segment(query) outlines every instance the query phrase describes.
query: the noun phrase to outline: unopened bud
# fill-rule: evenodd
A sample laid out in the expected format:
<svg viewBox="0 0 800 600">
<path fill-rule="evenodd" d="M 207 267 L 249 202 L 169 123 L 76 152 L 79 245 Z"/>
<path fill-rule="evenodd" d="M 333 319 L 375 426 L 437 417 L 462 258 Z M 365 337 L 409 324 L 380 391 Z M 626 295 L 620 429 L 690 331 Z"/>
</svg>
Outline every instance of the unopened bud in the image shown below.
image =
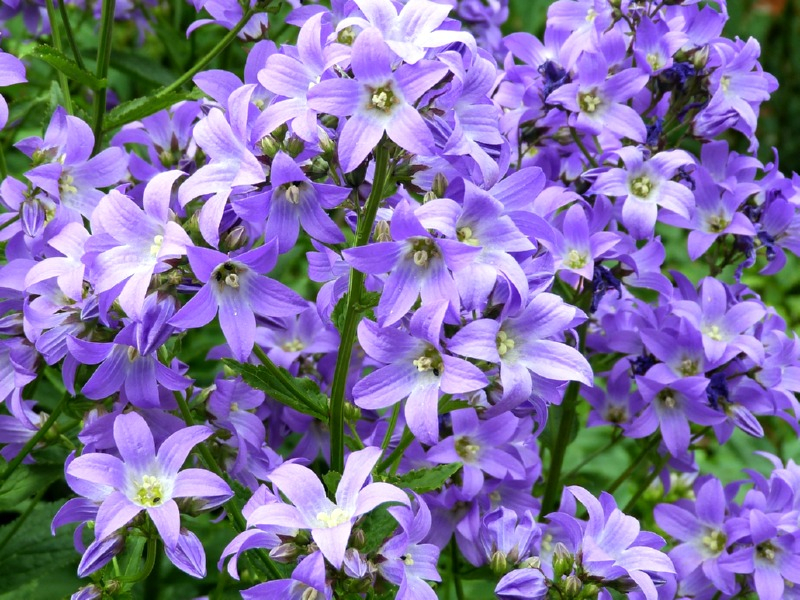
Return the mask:
<svg viewBox="0 0 800 600">
<path fill-rule="evenodd" d="M 359 550 L 365 547 L 366 543 L 366 537 L 364 531 L 360 529 L 356 529 L 351 536 L 350 541 L 350 546 L 355 549 Z"/>
<path fill-rule="evenodd" d="M 575 575 L 571 575 L 566 578 L 564 585 L 564 590 L 566 597 L 571 598 L 576 598 L 580 593 L 582 589 L 583 585 L 580 579 Z"/>
<path fill-rule="evenodd" d="M 228 251 L 232 251 L 240 249 L 247 243 L 248 239 L 247 231 L 243 225 L 238 225 L 231 229 L 223 238 L 222 243 Z"/>
<path fill-rule="evenodd" d="M 274 138 L 270 136 L 266 136 L 260 140 L 259 145 L 264 155 L 270 158 L 272 158 L 276 155 L 280 148 L 279 144 Z"/>
<path fill-rule="evenodd" d="M 541 569 L 541 559 L 538 555 L 534 557 L 531 557 L 521 562 L 519 566 L 521 568 L 530 568 Z"/>
<path fill-rule="evenodd" d="M 392 240 L 391 235 L 389 222 L 385 221 L 380 221 L 376 223 L 374 231 L 374 238 L 376 242 L 388 242 Z"/>
<path fill-rule="evenodd" d="M 319 145 L 325 155 L 332 156 L 335 150 L 336 146 L 335 142 L 332 140 L 324 129 L 320 128 L 318 133 Z"/>
<path fill-rule="evenodd" d="M 709 46 L 704 46 L 696 51 L 692 57 L 692 63 L 697 71 L 701 71 L 705 67 L 708 62 L 709 56 Z"/>
<path fill-rule="evenodd" d="M 285 149 L 287 153 L 293 158 L 297 157 L 305 148 L 305 143 L 299 137 L 292 135 L 285 143 Z"/>
<path fill-rule="evenodd" d="M 286 564 L 293 563 L 300 553 L 299 547 L 293 543 L 283 543 L 273 548 L 269 553 L 270 558 L 275 561 Z"/>
<path fill-rule="evenodd" d="M 316 156 L 312 161 L 308 174 L 310 178 L 314 179 L 323 177 L 327 175 L 329 168 L 329 163 L 326 159 L 321 156 Z"/>
<path fill-rule="evenodd" d="M 490 568 L 494 574 L 500 576 L 505 574 L 508 570 L 508 563 L 506 554 L 498 550 L 493 553 L 490 559 L 489 564 Z"/>
<path fill-rule="evenodd" d="M 554 546 L 553 559 L 553 568 L 555 575 L 554 579 L 559 580 L 564 576 L 572 572 L 574 564 L 574 557 L 563 543 L 559 542 Z"/>
<path fill-rule="evenodd" d="M 360 408 L 355 405 L 351 403 L 345 402 L 343 408 L 345 421 L 350 422 L 355 422 L 361 419 L 361 412 Z"/>
<path fill-rule="evenodd" d="M 431 191 L 439 198 L 445 197 L 446 191 L 448 185 L 448 181 L 444 174 L 440 173 L 437 173 L 434 178 L 432 185 Z"/>
<path fill-rule="evenodd" d="M 424 204 L 436 199 L 437 199 L 437 197 L 435 193 L 431 191 L 427 191 L 423 196 L 422 202 Z"/>
</svg>

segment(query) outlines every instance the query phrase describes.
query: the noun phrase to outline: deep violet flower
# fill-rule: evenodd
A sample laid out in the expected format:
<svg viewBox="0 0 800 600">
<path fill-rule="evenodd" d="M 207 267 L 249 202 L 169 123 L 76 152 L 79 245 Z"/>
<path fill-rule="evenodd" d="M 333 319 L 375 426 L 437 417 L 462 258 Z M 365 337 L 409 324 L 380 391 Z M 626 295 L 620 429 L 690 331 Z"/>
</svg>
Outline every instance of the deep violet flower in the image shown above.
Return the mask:
<svg viewBox="0 0 800 600">
<path fill-rule="evenodd" d="M 175 499 L 190 497 L 204 500 L 207 509 L 221 505 L 233 495 L 228 485 L 216 475 L 202 469 L 193 468 L 180 470 L 191 450 L 210 436 L 213 432 L 206 426 L 187 427 L 166 438 L 156 453 L 152 434 L 144 419 L 135 412 L 118 415 L 114 422 L 114 438 L 121 458 L 108 454 L 88 453 L 74 459 L 67 469 L 69 475 L 86 482 L 108 486 L 112 490 L 102 503 L 97 513 L 95 531 L 96 539 L 103 540 L 128 523 L 143 510 L 151 518 L 166 546 L 173 549 L 178 545 L 180 534 L 180 515 Z"/>
</svg>

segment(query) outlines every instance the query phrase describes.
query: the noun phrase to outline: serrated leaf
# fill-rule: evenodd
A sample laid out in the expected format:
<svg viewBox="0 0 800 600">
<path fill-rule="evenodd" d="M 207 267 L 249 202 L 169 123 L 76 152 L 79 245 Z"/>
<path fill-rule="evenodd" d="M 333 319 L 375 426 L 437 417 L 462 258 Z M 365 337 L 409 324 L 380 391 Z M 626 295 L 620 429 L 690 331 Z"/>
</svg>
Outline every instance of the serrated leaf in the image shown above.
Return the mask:
<svg viewBox="0 0 800 600">
<path fill-rule="evenodd" d="M 63 566 L 78 562 L 80 556 L 74 549 L 71 531 L 72 527 L 59 530 L 55 538 L 50 531 L 50 522 L 61 505 L 58 503 L 40 503 L 34 509 L 22 526 L 0 552 L 0 593 L 6 593 L 29 585 L 31 581 L 41 578 L 45 585 L 49 574 Z M 0 539 L 4 538 L 16 524 L 12 522 L 0 528 Z M 60 593 L 49 597 L 61 597 Z M 19 595 L 15 597 L 28 597 Z"/>
<path fill-rule="evenodd" d="M 414 491 L 418 493 L 425 493 L 441 489 L 446 481 L 461 469 L 463 465 L 459 462 L 455 462 L 428 468 L 421 469 L 410 471 L 390 481 L 396 486 Z"/>
<path fill-rule="evenodd" d="M 160 89 L 151 95 L 125 102 L 117 106 L 106 115 L 104 122 L 104 131 L 109 131 L 151 115 L 161 110 L 168 108 L 181 101 L 201 98 L 202 94 L 198 91 L 188 92 L 172 92 L 164 94 Z"/>
<path fill-rule="evenodd" d="M 98 78 L 90 72 L 82 68 L 73 60 L 51 46 L 40 44 L 32 50 L 31 55 L 45 62 L 71 79 L 96 91 L 107 87 L 107 80 Z"/>
<path fill-rule="evenodd" d="M 271 397 L 297 411 L 311 416 L 323 422 L 328 423 L 328 397 L 322 393 L 315 382 L 306 378 L 295 378 L 283 368 L 277 367 L 282 377 L 274 376 L 265 366 L 242 363 L 229 359 L 223 359 L 224 364 L 240 375 L 248 385 L 265 392 Z"/>
<path fill-rule="evenodd" d="M 0 511 L 18 511 L 20 503 L 29 498 L 42 488 L 49 485 L 63 475 L 63 465 L 20 465 L 3 485 L 0 489 Z"/>
</svg>

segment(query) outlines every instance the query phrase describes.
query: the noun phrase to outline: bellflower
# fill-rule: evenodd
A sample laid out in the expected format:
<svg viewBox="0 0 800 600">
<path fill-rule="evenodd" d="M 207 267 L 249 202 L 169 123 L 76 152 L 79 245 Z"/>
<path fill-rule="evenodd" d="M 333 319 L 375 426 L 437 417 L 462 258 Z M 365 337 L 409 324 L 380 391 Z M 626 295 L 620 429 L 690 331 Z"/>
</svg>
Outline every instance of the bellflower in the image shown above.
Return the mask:
<svg viewBox="0 0 800 600">
<path fill-rule="evenodd" d="M 288 600 L 304 600 L 310 598 L 323 598 L 327 600 L 332 599 L 332 588 L 326 583 L 323 553 L 318 551 L 300 559 L 297 566 L 292 573 L 291 579 L 285 579 L 265 582 L 241 592 L 244 600 L 257 600 L 267 597 L 273 597 Z"/>
<path fill-rule="evenodd" d="M 388 47 L 377 30 L 371 28 L 364 31 L 357 37 L 352 50 L 351 65 L 355 78 L 323 80 L 308 92 L 308 104 L 312 109 L 340 117 L 350 116 L 341 131 L 338 146 L 339 161 L 345 173 L 354 170 L 377 145 L 384 133 L 401 147 L 415 154 L 427 155 L 433 152 L 433 136 L 414 105 L 425 92 L 442 79 L 447 71 L 445 66 L 435 61 L 421 61 L 415 65 L 402 65 L 393 73 Z"/>
<path fill-rule="evenodd" d="M 90 235 L 80 223 L 69 223 L 54 236 L 48 240 L 48 246 L 63 256 L 49 256 L 32 267 L 26 276 L 25 283 L 28 288 L 42 281 L 55 277 L 61 291 L 72 300 L 80 300 L 83 296 L 85 265 L 82 261 L 84 254 L 84 247 Z"/>
<path fill-rule="evenodd" d="M 464 360 L 447 354 L 442 350 L 441 333 L 446 303 L 441 302 L 420 308 L 411 319 L 408 333 L 395 328 L 382 328 L 372 321 L 365 320 L 360 323 L 358 329 L 359 343 L 369 356 L 384 365 L 360 380 L 353 388 L 353 397 L 358 406 L 369 409 L 385 408 L 406 399 L 404 415 L 410 429 L 421 442 L 432 445 L 439 440 L 438 401 L 440 392 L 452 394 L 466 393 L 481 389 L 489 383 L 481 369 Z"/>
<path fill-rule="evenodd" d="M 278 525 L 300 529 L 310 529 L 311 535 L 325 558 L 337 569 L 341 569 L 353 524 L 356 518 L 387 502 L 393 502 L 409 505 L 408 496 L 395 486 L 385 483 L 371 483 L 364 485 L 381 454 L 381 448 L 369 447 L 353 453 L 347 458 L 343 475 L 336 490 L 335 503 L 328 498 L 322 483 L 310 469 L 295 463 L 284 463 L 270 474 L 271 483 L 293 504 L 278 502 L 269 503 L 255 509 L 247 520 L 249 525 Z"/>
<path fill-rule="evenodd" d="M 192 242 L 182 227 L 170 219 L 171 213 L 169 207 L 172 187 L 177 178 L 184 174 L 178 171 L 169 171 L 155 176 L 144 189 L 143 211 L 128 197 L 114 189 L 103 198 L 92 214 L 93 235 L 86 244 L 89 255 L 94 257 L 92 261 L 92 278 L 97 292 L 118 293 L 120 305 L 130 317 L 139 318 L 143 311 L 145 299 L 153 274 L 165 271 L 172 267 L 165 261 L 183 256 Z"/>
<path fill-rule="evenodd" d="M 622 222 L 635 238 L 640 239 L 652 236 L 660 206 L 688 219 L 695 200 L 690 190 L 679 183 L 672 181 L 678 170 L 694 163 L 692 157 L 687 153 L 680 150 L 661 152 L 647 160 L 643 150 L 632 147 L 626 147 L 615 152 L 623 161 L 625 168 L 614 168 L 600 174 L 591 188 L 591 192 L 615 196 L 623 200 L 622 211 Z"/>
<path fill-rule="evenodd" d="M 602 53 L 584 52 L 578 60 L 577 65 L 579 82 L 562 85 L 548 96 L 548 103 L 561 106 L 570 112 L 569 124 L 581 132 L 595 135 L 604 131 L 639 142 L 644 142 L 646 135 L 644 123 L 640 115 L 625 103 L 645 87 L 649 77 L 641 70 L 634 68 L 626 69 L 607 78 L 609 65 Z"/>
<path fill-rule="evenodd" d="M 190 497 L 204 500 L 207 508 L 219 506 L 234 495 L 227 484 L 217 476 L 205 470 L 193 468 L 180 470 L 192 448 L 209 437 L 213 431 L 204 426 L 186 427 L 166 439 L 156 453 L 151 431 L 142 417 L 135 413 L 125 413 L 114 420 L 114 437 L 121 459 L 109 454 L 93 453 L 84 454 L 72 461 L 68 468 L 68 474 L 86 482 L 108 486 L 114 490 L 103 500 L 97 514 L 95 530 L 96 539 L 102 540 L 130 522 L 137 515 L 144 510 L 153 522 L 166 546 L 173 549 L 178 545 L 180 534 L 180 514 L 175 499 Z"/>
<path fill-rule="evenodd" d="M 175 315 L 170 321 L 173 326 L 184 329 L 202 327 L 212 320 L 219 311 L 220 325 L 236 360 L 245 361 L 251 353 L 255 339 L 255 315 L 277 317 L 291 316 L 299 313 L 307 307 L 304 300 L 284 285 L 259 274 L 270 270 L 274 267 L 277 257 L 277 240 L 272 240 L 264 245 L 234 257 L 211 249 L 195 247 L 187 248 L 188 258 L 194 274 L 204 285 Z"/>
<path fill-rule="evenodd" d="M 390 227 L 391 236 L 395 241 L 379 242 L 366 246 L 349 248 L 343 251 L 343 256 L 354 268 L 369 274 L 379 274 L 391 271 L 386 281 L 376 312 L 379 325 L 386 326 L 395 323 L 405 316 L 420 296 L 424 306 L 442 300 L 448 300 L 448 311 L 453 318 L 459 305 L 458 291 L 451 271 L 456 271 L 469 265 L 480 252 L 480 248 L 451 239 L 434 238 L 422 224 L 416 210 L 429 215 L 435 205 L 449 212 L 458 212 L 459 206 L 451 200 L 437 199 L 415 210 L 409 201 L 402 201 L 394 211 Z"/>
<path fill-rule="evenodd" d="M 4 87 L 20 83 L 27 82 L 24 64 L 17 57 L 3 51 L 0 55 L 0 87 Z M 8 120 L 8 106 L 4 97 L 0 94 L 0 129 L 4 128 Z"/>
<path fill-rule="evenodd" d="M 587 385 L 592 385 L 592 370 L 584 356 L 574 348 L 560 342 L 547 339 L 564 331 L 581 313 L 554 294 L 540 293 L 533 298 L 519 315 L 498 321 L 490 319 L 480 319 L 467 324 L 453 337 L 448 346 L 453 353 L 472 358 L 500 364 L 500 375 L 504 391 L 502 401 L 495 410 L 508 410 L 527 400 L 533 390 L 532 373 L 540 377 L 560 381 L 576 380 Z"/>
</svg>

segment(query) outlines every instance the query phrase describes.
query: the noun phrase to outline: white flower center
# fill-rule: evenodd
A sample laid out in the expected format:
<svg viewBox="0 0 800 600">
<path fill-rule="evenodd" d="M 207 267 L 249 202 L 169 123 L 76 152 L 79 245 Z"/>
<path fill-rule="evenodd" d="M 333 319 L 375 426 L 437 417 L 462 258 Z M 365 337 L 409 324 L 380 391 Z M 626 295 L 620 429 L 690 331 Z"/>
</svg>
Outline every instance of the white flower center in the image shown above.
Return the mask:
<svg viewBox="0 0 800 600">
<path fill-rule="evenodd" d="M 583 112 L 591 114 L 596 112 L 602 103 L 602 100 L 593 92 L 587 92 L 578 94 L 578 101 L 579 107 Z"/>
<path fill-rule="evenodd" d="M 294 205 L 298 205 L 300 201 L 300 189 L 298 185 L 293 183 L 289 184 L 285 191 L 285 197 L 288 202 Z"/>
<path fill-rule="evenodd" d="M 569 268 L 572 269 L 579 269 L 584 267 L 587 263 L 588 258 L 585 253 L 581 253 L 574 249 L 571 249 L 563 263 Z"/>
<path fill-rule="evenodd" d="M 642 199 L 647 199 L 650 195 L 654 187 L 652 180 L 648 176 L 644 175 L 633 179 L 631 182 L 631 190 L 634 195 Z"/>
<path fill-rule="evenodd" d="M 152 244 L 150 247 L 150 255 L 152 258 L 156 258 L 162 246 L 164 239 L 164 235 L 156 234 L 153 239 Z"/>
<path fill-rule="evenodd" d="M 351 518 L 345 511 L 338 507 L 329 512 L 321 512 L 316 515 L 317 520 L 323 523 L 324 527 L 328 528 L 332 528 L 342 524 L 348 522 Z"/>
<path fill-rule="evenodd" d="M 468 245 L 473 246 L 480 246 L 479 240 L 475 237 L 473 232 L 471 228 L 467 226 L 457 229 L 457 234 L 459 241 Z"/>
<path fill-rule="evenodd" d="M 501 330 L 498 333 L 496 337 L 496 341 L 498 353 L 502 358 L 507 352 L 515 347 L 515 341 L 509 337 L 507 333 Z"/>
<path fill-rule="evenodd" d="M 135 488 L 135 492 L 132 500 L 143 507 L 154 507 L 159 506 L 167 500 L 164 482 L 156 476 L 148 475 L 143 475 L 141 481 L 134 484 Z"/>
</svg>

